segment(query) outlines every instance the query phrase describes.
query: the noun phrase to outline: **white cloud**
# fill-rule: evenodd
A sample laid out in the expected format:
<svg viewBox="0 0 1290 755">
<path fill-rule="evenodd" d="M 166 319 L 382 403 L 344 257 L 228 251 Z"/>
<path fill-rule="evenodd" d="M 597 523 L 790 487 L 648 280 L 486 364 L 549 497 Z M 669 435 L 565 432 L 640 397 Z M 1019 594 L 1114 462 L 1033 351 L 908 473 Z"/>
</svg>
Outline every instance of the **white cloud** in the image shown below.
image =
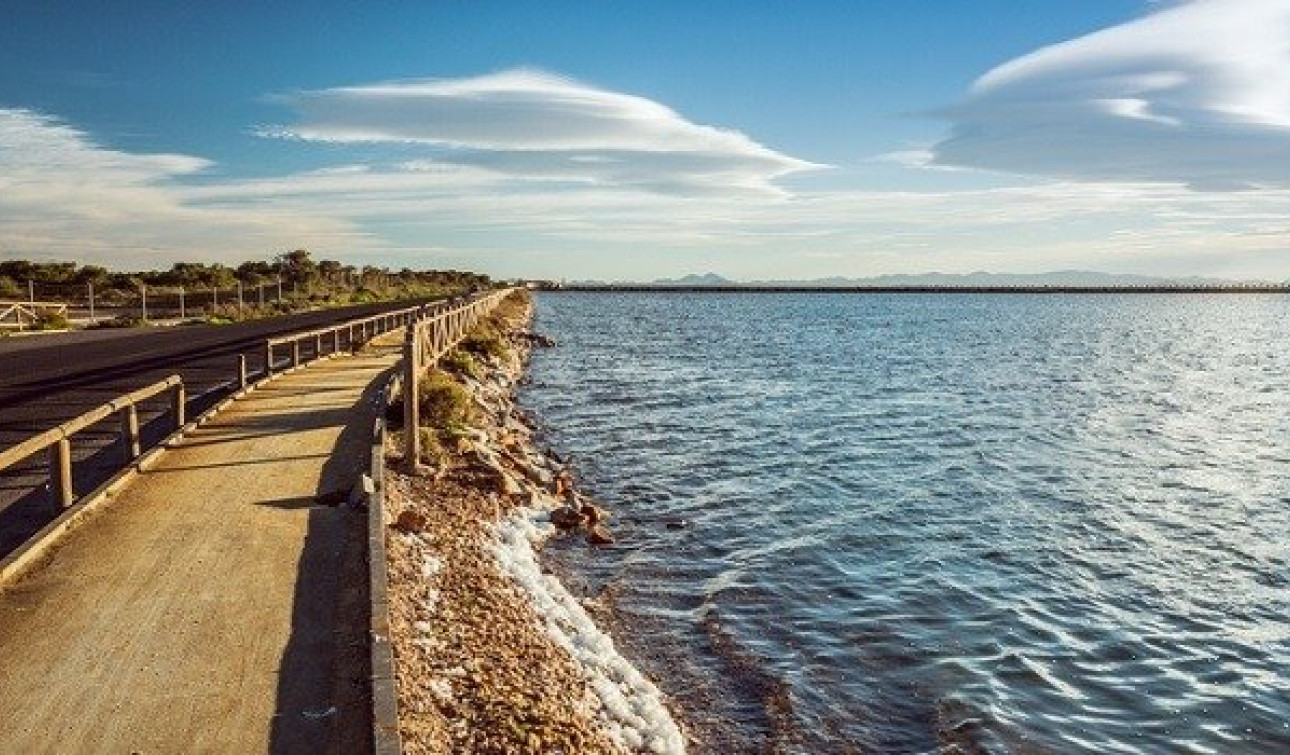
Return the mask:
<svg viewBox="0 0 1290 755">
<path fill-rule="evenodd" d="M 668 107 L 642 97 L 597 89 L 567 78 L 536 71 L 516 70 L 458 80 L 423 79 L 303 92 L 272 98 L 297 110 L 298 124 L 261 130 L 264 135 L 313 141 L 348 143 L 395 143 L 424 145 L 433 161 L 475 167 L 505 175 L 647 189 L 662 193 L 691 194 L 742 191 L 778 193 L 772 182 L 780 176 L 821 167 L 771 150 L 739 132 L 692 123 Z"/>
<path fill-rule="evenodd" d="M 951 136 L 934 147 L 934 164 L 1070 179 L 1184 183 L 1195 189 L 1231 189 L 1290 185 L 1290 4 L 1284 0 L 1194 0 L 1168 5 L 1141 19 L 1042 49 L 993 69 L 975 83 L 964 102 L 944 112 L 955 123 Z"/>
<path fill-rule="evenodd" d="M 196 156 L 135 154 L 106 148 L 72 126 L 30 111 L 0 109 L 0 257 L 51 257 L 131 267 L 188 259 L 236 261 L 302 245 L 323 256 L 358 262 L 476 268 L 499 274 L 614 278 L 671 275 L 706 267 L 748 277 L 781 278 L 910 271 L 1043 270 L 1061 267 L 1284 277 L 1285 246 L 1290 243 L 1290 190 L 1201 194 L 1170 185 L 1062 182 L 1035 186 L 949 191 L 803 191 L 795 195 L 715 191 L 659 192 L 644 182 L 617 180 L 611 173 L 623 169 L 609 149 L 574 152 L 587 171 L 610 171 L 595 181 L 575 172 L 560 179 L 539 158 L 530 171 L 513 162 L 509 166 L 449 164 L 429 159 L 331 165 L 304 172 L 256 179 L 233 178 Z"/>
<path fill-rule="evenodd" d="M 104 148 L 75 128 L 32 110 L 0 108 L 0 257 L 70 258 L 103 264 L 143 266 L 184 257 L 231 260 L 265 255 L 314 241 L 355 243 L 366 235 L 350 224 L 310 213 L 282 212 L 263 207 L 232 210 L 205 206 L 186 197 L 183 181 L 195 178 L 212 165 L 203 158 L 172 154 L 137 154 Z"/>
</svg>

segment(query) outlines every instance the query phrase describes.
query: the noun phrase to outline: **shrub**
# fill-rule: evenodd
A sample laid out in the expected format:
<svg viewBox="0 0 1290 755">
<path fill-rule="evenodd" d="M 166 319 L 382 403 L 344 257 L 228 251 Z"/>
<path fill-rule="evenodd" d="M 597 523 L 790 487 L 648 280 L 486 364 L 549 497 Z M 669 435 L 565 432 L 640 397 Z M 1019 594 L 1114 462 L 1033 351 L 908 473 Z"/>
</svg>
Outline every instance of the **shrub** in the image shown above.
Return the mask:
<svg viewBox="0 0 1290 755">
<path fill-rule="evenodd" d="M 461 342 L 459 348 L 464 351 L 474 355 L 487 358 L 504 359 L 508 353 L 508 347 L 496 327 L 487 322 L 482 322 Z"/>
<path fill-rule="evenodd" d="M 442 443 L 437 432 L 429 428 L 417 428 L 420 435 L 419 450 L 419 462 L 442 467 L 448 456 L 447 452 Z"/>
<path fill-rule="evenodd" d="M 71 323 L 65 314 L 51 311 L 41 311 L 37 313 L 37 320 L 34 327 L 39 330 L 64 330 L 71 327 Z"/>
<path fill-rule="evenodd" d="M 500 302 L 490 315 L 488 319 L 498 324 L 516 321 L 522 316 L 532 299 L 532 294 L 526 289 L 519 289 L 506 297 Z"/>
<path fill-rule="evenodd" d="M 149 324 L 138 316 L 123 314 L 110 319 L 103 320 L 99 320 L 89 326 L 90 329 L 111 328 L 128 328 L 143 327 Z"/>
<path fill-rule="evenodd" d="M 461 349 L 454 349 L 440 360 L 440 366 L 445 370 L 451 373 L 468 376 L 477 379 L 483 375 L 483 368 L 471 354 Z"/>
<path fill-rule="evenodd" d="M 445 372 L 438 370 L 431 370 L 418 381 L 420 424 L 426 427 L 442 430 L 453 424 L 468 424 L 473 417 L 471 398 L 466 389 Z"/>
</svg>

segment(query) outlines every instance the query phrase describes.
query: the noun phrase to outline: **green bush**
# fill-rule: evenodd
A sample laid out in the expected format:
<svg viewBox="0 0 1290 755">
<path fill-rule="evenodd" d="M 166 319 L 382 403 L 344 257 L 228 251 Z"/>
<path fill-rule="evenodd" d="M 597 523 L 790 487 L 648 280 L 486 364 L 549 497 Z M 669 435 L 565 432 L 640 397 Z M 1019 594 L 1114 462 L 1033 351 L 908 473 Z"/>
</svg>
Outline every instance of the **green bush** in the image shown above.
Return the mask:
<svg viewBox="0 0 1290 755">
<path fill-rule="evenodd" d="M 483 368 L 471 354 L 460 349 L 454 349 L 440 360 L 440 367 L 451 373 L 468 376 L 477 379 L 483 375 Z"/>
<path fill-rule="evenodd" d="M 441 441 L 437 432 L 429 428 L 417 428 L 420 436 L 419 451 L 419 462 L 438 466 L 442 465 L 447 458 L 448 454 Z"/>
<path fill-rule="evenodd" d="M 468 391 L 448 374 L 440 370 L 431 370 L 418 381 L 420 424 L 425 427 L 441 430 L 455 424 L 469 424 L 473 417 L 471 399 Z"/>
<path fill-rule="evenodd" d="M 64 330 L 71 327 L 71 323 L 65 314 L 51 311 L 40 311 L 37 315 L 37 320 L 34 327 L 39 330 Z"/>
<path fill-rule="evenodd" d="M 21 296 L 25 298 L 26 292 L 11 278 L 4 276 L 0 276 L 0 299 L 15 299 Z"/>
<path fill-rule="evenodd" d="M 113 328 L 128 328 L 143 327 L 149 324 L 138 316 L 132 315 L 119 315 L 111 319 L 99 320 L 89 326 L 90 329 Z"/>
<path fill-rule="evenodd" d="M 487 358 L 504 359 L 509 351 L 507 344 L 496 328 L 489 323 L 485 322 L 475 328 L 460 344 L 459 349 L 474 355 Z"/>
</svg>

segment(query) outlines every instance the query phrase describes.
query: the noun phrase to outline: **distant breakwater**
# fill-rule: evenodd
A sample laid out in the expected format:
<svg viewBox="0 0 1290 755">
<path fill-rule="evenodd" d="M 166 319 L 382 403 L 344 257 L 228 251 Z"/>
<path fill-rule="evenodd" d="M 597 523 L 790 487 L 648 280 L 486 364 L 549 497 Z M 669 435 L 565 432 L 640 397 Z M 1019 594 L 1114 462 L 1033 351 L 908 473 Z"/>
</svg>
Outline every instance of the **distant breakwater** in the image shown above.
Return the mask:
<svg viewBox="0 0 1290 755">
<path fill-rule="evenodd" d="M 577 285 L 543 288 L 543 292 L 618 293 L 705 293 L 722 294 L 737 293 L 884 294 L 1290 294 L 1290 284 L 1276 285 L 1231 285 L 1221 286 L 1199 285 L 1155 286 L 853 286 L 704 286 L 610 284 L 606 285 Z"/>
</svg>

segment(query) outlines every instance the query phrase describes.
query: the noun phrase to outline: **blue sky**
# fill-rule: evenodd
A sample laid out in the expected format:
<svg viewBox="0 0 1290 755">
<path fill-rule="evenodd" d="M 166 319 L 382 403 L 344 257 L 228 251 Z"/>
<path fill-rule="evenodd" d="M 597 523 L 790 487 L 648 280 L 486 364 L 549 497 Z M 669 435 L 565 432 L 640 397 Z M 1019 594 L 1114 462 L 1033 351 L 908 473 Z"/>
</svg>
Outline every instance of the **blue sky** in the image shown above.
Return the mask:
<svg viewBox="0 0 1290 755">
<path fill-rule="evenodd" d="M 186 259 L 236 260 L 298 247 L 356 263 L 473 268 L 503 276 L 642 279 L 711 270 L 745 280 L 932 271 L 1030 272 L 1074 268 L 1175 275 L 1290 278 L 1290 69 L 1290 9 L 1283 0 L 831 2 L 461 2 L 416 3 L 107 3 L 9 2 L 0 5 L 0 256 L 71 259 L 128 268 Z"/>
</svg>

